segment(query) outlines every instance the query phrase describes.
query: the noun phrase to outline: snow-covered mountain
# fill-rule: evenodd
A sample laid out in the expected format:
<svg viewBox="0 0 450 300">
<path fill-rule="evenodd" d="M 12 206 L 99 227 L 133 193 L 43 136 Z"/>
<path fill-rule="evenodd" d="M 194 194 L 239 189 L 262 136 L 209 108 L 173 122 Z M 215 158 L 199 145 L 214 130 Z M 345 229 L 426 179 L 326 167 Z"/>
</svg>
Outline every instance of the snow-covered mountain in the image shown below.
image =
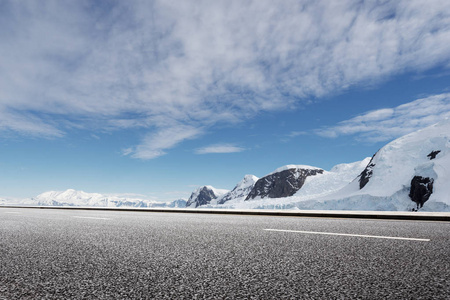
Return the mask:
<svg viewBox="0 0 450 300">
<path fill-rule="evenodd" d="M 181 208 L 185 207 L 186 200 L 181 199 L 170 202 L 161 202 L 139 199 L 114 196 L 108 196 L 96 193 L 88 193 L 71 189 L 64 191 L 48 191 L 28 200 L 24 200 L 24 204 L 31 205 L 54 206 L 80 206 L 103 207 L 177 207 Z"/>
<path fill-rule="evenodd" d="M 195 208 L 199 206 L 210 204 L 215 205 L 213 204 L 217 204 L 217 200 L 224 195 L 229 192 L 229 190 L 219 189 L 217 189 L 211 186 L 202 186 L 195 190 L 191 195 L 186 204 L 186 207 L 191 208 Z"/>
<path fill-rule="evenodd" d="M 139 199 L 131 199 L 112 196 L 107 196 L 96 193 L 87 193 L 82 191 L 78 191 L 71 189 L 64 191 L 47 191 L 31 199 L 36 202 L 36 205 L 67 206 L 85 206 L 108 207 L 119 207 L 123 206 L 132 207 L 147 207 L 147 202 Z"/>
<path fill-rule="evenodd" d="M 267 175 L 257 181 L 248 195 L 245 200 L 251 200 L 257 198 L 282 198 L 291 196 L 301 189 L 307 177 L 323 174 L 324 170 L 315 167 L 302 165 L 289 165 L 282 167 Z"/>
<path fill-rule="evenodd" d="M 245 199 L 251 191 L 258 180 L 259 178 L 253 175 L 245 175 L 243 179 L 229 192 L 219 199 L 218 198 L 217 204 L 224 204 L 224 203 L 233 199 L 241 199 L 241 198 Z"/>
<path fill-rule="evenodd" d="M 290 165 L 282 167 L 261 178 L 256 182 L 246 198 L 233 198 L 218 202 L 219 205 L 210 205 L 206 207 L 248 209 L 254 208 L 313 209 L 370 210 L 394 210 L 405 211 L 409 210 L 450 211 L 450 120 L 448 119 L 429 127 L 396 139 L 379 150 L 374 156 L 355 163 L 337 165 L 328 172 L 316 167 Z"/>
<path fill-rule="evenodd" d="M 318 200 L 322 207 L 330 207 L 340 209 L 358 209 L 362 208 L 374 210 L 404 210 L 419 209 L 437 211 L 450 211 L 450 120 L 446 120 L 439 123 L 397 139 L 380 149 L 373 157 L 368 165 L 352 183 L 333 194 Z"/>
<path fill-rule="evenodd" d="M 187 200 L 183 199 L 179 199 L 174 201 L 163 203 L 166 205 L 162 207 L 175 208 L 185 208 L 186 206 Z M 154 203 L 151 207 L 157 207 Z"/>
<path fill-rule="evenodd" d="M 279 168 L 258 180 L 265 179 L 263 178 L 271 179 L 272 185 L 276 187 L 274 191 L 271 192 L 269 183 L 266 186 L 266 195 L 276 192 L 278 186 L 289 186 L 289 190 L 293 189 L 293 186 L 290 186 L 291 180 L 295 180 L 295 176 L 279 176 L 284 172 L 291 170 L 287 175 L 298 174 L 299 179 L 303 178 L 301 175 L 305 175 L 309 173 L 301 170 L 316 170 L 316 175 L 304 176 L 304 182 L 301 186 L 294 182 L 297 186 L 296 191 L 292 196 L 273 198 L 267 196 L 263 198 L 259 196 L 252 200 L 244 200 L 247 198 L 238 198 L 232 199 L 222 205 L 213 206 L 219 208 L 231 208 L 242 209 L 263 208 L 274 209 L 278 208 L 287 209 L 296 209 L 296 202 L 303 200 L 308 200 L 324 196 L 337 191 L 348 184 L 364 170 L 371 158 L 363 159 L 365 160 L 347 164 L 340 164 L 333 167 L 329 172 L 315 167 L 300 165 L 290 165 Z M 271 176 L 276 174 L 278 176 Z"/>
</svg>

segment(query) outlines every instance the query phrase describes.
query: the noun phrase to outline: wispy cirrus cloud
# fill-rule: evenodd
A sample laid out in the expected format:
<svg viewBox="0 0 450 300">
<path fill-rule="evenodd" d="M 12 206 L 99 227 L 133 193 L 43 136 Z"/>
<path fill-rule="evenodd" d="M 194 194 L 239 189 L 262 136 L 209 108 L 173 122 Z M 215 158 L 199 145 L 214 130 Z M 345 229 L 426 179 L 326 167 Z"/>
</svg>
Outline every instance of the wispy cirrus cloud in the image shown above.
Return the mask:
<svg viewBox="0 0 450 300">
<path fill-rule="evenodd" d="M 154 1 L 72 2 L 54 1 L 27 2 L 3 1 L 0 5 L 0 78 L 0 107 L 5 119 L 0 130 L 13 130 L 24 133 L 60 136 L 65 128 L 64 118 L 88 130 L 147 129 L 148 135 L 125 151 L 134 158 L 149 159 L 163 155 L 184 140 L 198 137 L 204 129 L 223 123 L 228 124 L 251 118 L 258 112 L 288 109 L 307 101 L 311 97 L 318 97 L 364 82 L 375 81 L 410 70 L 426 70 L 439 64 L 450 66 L 450 1 L 386 1 L 382 3 L 366 1 L 250 1 Z M 166 131 L 178 132 L 172 142 L 167 141 Z M 43 118 L 45 114 L 60 116 L 52 123 Z M 191 129 L 181 133 L 186 127 Z"/>
<path fill-rule="evenodd" d="M 185 140 L 193 139 L 204 133 L 201 129 L 190 126 L 182 125 L 160 129 L 146 136 L 140 144 L 134 148 L 128 148 L 123 151 L 123 155 L 130 155 L 135 158 L 144 159 L 152 159 L 166 154 L 166 150 L 175 147 L 179 143 Z"/>
<path fill-rule="evenodd" d="M 7 111 L 0 109 L 0 132 L 12 132 L 35 137 L 36 136 L 48 138 L 56 138 L 61 137 L 66 133 L 58 128 L 50 120 L 46 120 L 42 118 L 37 117 L 31 113 L 27 113 L 23 112 L 19 113 L 15 112 Z"/>
<path fill-rule="evenodd" d="M 235 153 L 244 151 L 247 149 L 231 144 L 213 144 L 215 145 L 211 145 L 201 148 L 198 149 L 194 152 L 197 154 L 206 154 L 231 153 Z"/>
<path fill-rule="evenodd" d="M 316 130 L 315 133 L 321 136 L 332 138 L 345 135 L 353 135 L 359 140 L 363 140 L 369 142 L 374 142 L 387 141 L 431 125 L 450 117 L 450 93 L 435 95 L 420 99 L 392 108 L 388 108 L 371 111 L 348 120 L 343 121 L 334 126 Z"/>
</svg>

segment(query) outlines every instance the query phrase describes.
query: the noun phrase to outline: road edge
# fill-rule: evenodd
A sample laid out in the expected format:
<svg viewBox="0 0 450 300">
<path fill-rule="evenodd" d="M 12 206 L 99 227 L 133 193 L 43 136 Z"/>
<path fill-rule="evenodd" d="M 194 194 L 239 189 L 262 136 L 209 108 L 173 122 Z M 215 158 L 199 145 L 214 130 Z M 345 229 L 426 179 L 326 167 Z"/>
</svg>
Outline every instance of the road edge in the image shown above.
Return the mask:
<svg viewBox="0 0 450 300">
<path fill-rule="evenodd" d="M 450 213 L 440 212 L 410 212 L 376 211 L 343 211 L 321 210 L 264 210 L 260 209 L 248 210 L 220 209 L 198 209 L 164 208 L 134 208 L 112 207 L 77 207 L 73 206 L 69 207 L 53 206 L 22 206 L 0 205 L 0 208 L 41 209 L 79 210 L 100 211 L 116 211 L 139 212 L 181 213 L 202 214 L 221 214 L 244 215 L 273 216 L 304 217 L 327 218 L 347 218 L 370 219 L 393 220 L 409 220 L 432 221 L 441 221 L 450 222 Z"/>
</svg>

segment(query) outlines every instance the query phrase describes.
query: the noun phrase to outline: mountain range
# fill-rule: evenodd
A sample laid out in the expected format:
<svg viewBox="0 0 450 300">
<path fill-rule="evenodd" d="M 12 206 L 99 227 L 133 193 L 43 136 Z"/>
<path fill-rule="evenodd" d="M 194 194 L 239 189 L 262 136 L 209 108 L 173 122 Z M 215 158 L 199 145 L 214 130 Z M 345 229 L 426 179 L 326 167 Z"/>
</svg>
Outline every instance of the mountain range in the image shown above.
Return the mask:
<svg viewBox="0 0 450 300">
<path fill-rule="evenodd" d="M 73 206 L 96 207 L 130 207 L 153 208 L 155 207 L 182 208 L 186 207 L 186 200 L 180 199 L 168 202 L 161 202 L 135 198 L 118 196 L 104 195 L 97 193 L 87 193 L 83 191 L 78 191 L 73 189 L 69 189 L 65 191 L 51 191 L 45 192 L 35 197 L 28 199 L 5 201 L 3 205 L 13 204 L 18 205 L 55 206 Z"/>
<path fill-rule="evenodd" d="M 337 165 L 328 171 L 317 167 L 302 165 L 286 165 L 260 178 L 253 175 L 247 175 L 231 190 L 218 189 L 208 185 L 202 186 L 192 192 L 188 200 L 181 199 L 169 202 L 159 202 L 128 197 L 112 196 L 73 190 L 45 192 L 33 198 L 20 201 L 20 205 L 48 205 L 114 207 L 155 207 L 253 209 L 329 209 L 352 210 L 396 210 L 401 211 L 414 210 L 437 211 L 450 211 L 450 120 L 446 119 L 442 122 L 399 138 L 389 143 L 372 156 L 356 162 Z M 7 199 L 0 199 L 0 205 L 11 204 Z"/>
<path fill-rule="evenodd" d="M 442 122 L 399 138 L 389 143 L 372 156 L 361 161 L 348 164 L 340 164 L 327 171 L 316 167 L 300 165 L 288 165 L 280 168 L 261 178 L 252 177 L 254 181 L 248 181 L 244 191 L 238 195 L 231 196 L 213 197 L 208 204 L 191 205 L 192 207 L 249 209 L 255 208 L 288 209 L 330 209 L 353 210 L 393 210 L 406 211 L 414 210 L 437 211 L 450 211 L 450 120 L 446 119 Z M 197 203 L 193 194 L 190 199 L 191 203 Z M 244 183 L 240 182 L 233 191 L 239 188 Z"/>
</svg>

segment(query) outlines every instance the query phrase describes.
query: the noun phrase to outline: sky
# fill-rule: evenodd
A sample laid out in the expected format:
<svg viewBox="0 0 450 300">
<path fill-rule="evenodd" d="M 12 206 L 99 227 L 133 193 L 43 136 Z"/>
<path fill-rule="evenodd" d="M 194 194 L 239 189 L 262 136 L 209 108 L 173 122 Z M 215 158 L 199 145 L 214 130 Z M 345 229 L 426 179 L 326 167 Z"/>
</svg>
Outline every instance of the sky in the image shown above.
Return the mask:
<svg viewBox="0 0 450 300">
<path fill-rule="evenodd" d="M 389 141 L 450 117 L 450 0 L 345 1 L 232 1 L 150 1 L 0 1 L 0 196 L 8 198 L 33 197 L 45 191 L 73 189 L 112 195 L 132 196 L 157 201 L 168 201 L 187 197 L 202 184 L 230 190 L 248 173 L 261 177 L 284 165 L 291 164 L 311 165 L 329 170 L 336 164 L 358 161 L 372 155 Z"/>
</svg>

